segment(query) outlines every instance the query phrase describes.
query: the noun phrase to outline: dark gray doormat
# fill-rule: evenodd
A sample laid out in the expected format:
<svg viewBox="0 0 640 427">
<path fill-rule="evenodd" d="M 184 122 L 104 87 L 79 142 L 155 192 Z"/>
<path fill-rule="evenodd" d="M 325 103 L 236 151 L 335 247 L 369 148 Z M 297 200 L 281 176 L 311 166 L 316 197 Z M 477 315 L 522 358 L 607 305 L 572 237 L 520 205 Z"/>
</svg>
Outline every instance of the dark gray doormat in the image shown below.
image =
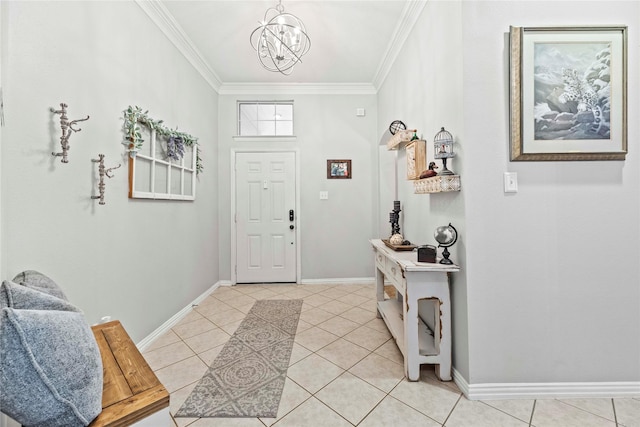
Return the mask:
<svg viewBox="0 0 640 427">
<path fill-rule="evenodd" d="M 294 300 L 260 300 L 256 302 L 203 377 L 174 416 L 178 417 L 276 417 L 285 381 L 295 335 L 303 302 L 302 298 Z"/>
</svg>

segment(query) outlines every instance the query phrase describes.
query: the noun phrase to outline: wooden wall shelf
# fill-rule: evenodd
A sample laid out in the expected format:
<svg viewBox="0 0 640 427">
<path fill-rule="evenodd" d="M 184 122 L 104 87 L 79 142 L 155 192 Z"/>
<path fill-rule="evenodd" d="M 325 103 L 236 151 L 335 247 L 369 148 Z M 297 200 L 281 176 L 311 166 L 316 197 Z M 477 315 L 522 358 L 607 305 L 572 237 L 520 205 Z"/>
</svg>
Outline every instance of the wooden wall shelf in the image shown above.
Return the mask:
<svg viewBox="0 0 640 427">
<path fill-rule="evenodd" d="M 442 176 L 436 176 L 418 180 L 414 180 L 414 194 L 427 194 L 445 192 L 460 191 L 461 185 L 459 175 L 446 175 Z"/>
<path fill-rule="evenodd" d="M 417 133 L 417 129 L 409 129 L 405 130 L 400 130 L 396 132 L 396 134 L 391 137 L 387 143 L 387 150 L 395 150 L 399 149 L 401 144 L 404 142 L 409 142 L 413 137 L 413 135 Z"/>
</svg>

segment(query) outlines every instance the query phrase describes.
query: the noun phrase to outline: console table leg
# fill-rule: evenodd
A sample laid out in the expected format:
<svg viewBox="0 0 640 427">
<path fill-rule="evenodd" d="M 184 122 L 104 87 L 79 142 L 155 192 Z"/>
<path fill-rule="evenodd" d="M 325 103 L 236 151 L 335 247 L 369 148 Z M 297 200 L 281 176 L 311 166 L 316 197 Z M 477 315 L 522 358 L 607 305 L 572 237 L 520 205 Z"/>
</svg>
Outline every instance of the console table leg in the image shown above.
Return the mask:
<svg viewBox="0 0 640 427">
<path fill-rule="evenodd" d="M 409 381 L 418 381 L 420 376 L 420 365 L 418 359 L 419 354 L 418 335 L 418 299 L 407 297 L 403 302 L 404 328 L 404 341 L 405 348 L 404 357 L 405 373 Z"/>
<path fill-rule="evenodd" d="M 448 292 L 442 295 L 441 294 L 440 307 L 440 324 L 441 336 L 439 346 L 440 363 L 435 366 L 435 375 L 442 381 L 452 381 L 451 371 L 452 369 L 451 352 L 452 343 L 451 332 L 451 313 L 450 298 Z"/>
<path fill-rule="evenodd" d="M 384 273 L 377 268 L 376 269 L 376 291 L 377 301 L 384 301 Z M 377 308 L 376 313 L 377 318 L 382 318 L 382 316 L 378 309 Z"/>
</svg>

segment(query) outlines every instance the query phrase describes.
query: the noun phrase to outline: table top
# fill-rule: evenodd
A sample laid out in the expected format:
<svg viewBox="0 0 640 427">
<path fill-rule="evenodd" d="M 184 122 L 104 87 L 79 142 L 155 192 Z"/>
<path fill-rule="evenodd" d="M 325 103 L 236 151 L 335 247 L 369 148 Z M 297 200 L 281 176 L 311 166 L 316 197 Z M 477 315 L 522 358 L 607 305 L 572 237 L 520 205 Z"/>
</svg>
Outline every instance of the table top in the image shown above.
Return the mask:
<svg viewBox="0 0 640 427">
<path fill-rule="evenodd" d="M 455 264 L 426 263 L 417 261 L 417 251 L 395 251 L 385 245 L 381 239 L 371 239 L 370 242 L 375 249 L 385 253 L 386 256 L 396 261 L 403 270 L 411 272 L 412 271 L 425 271 L 448 272 L 456 272 L 460 270 L 459 266 Z M 439 256 L 437 260 L 441 259 Z"/>
</svg>

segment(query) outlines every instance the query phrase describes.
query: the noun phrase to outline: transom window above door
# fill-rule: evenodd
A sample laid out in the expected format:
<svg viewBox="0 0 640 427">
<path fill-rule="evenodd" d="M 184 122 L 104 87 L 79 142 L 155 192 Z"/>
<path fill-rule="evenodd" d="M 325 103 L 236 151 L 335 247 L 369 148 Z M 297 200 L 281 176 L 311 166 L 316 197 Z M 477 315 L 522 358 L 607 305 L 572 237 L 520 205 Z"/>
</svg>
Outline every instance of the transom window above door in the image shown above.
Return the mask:
<svg viewBox="0 0 640 427">
<path fill-rule="evenodd" d="M 238 136 L 293 136 L 293 101 L 238 101 Z"/>
</svg>

